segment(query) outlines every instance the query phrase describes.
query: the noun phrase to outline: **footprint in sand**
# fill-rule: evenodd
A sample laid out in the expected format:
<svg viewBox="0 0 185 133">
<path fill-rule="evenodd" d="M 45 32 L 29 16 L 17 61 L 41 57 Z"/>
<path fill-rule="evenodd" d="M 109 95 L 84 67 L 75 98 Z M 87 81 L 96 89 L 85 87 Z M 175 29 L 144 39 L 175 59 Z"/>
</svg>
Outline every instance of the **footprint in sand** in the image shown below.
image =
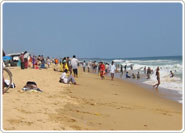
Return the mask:
<svg viewBox="0 0 185 133">
<path fill-rule="evenodd" d="M 82 128 L 76 125 L 72 125 L 71 128 L 78 130 L 81 130 Z"/>
</svg>

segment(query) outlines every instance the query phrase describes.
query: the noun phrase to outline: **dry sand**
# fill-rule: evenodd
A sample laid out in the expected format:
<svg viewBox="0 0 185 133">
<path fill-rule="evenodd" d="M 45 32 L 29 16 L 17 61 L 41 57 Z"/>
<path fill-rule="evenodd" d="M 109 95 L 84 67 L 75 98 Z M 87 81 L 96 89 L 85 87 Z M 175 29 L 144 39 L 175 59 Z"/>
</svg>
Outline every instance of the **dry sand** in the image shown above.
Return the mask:
<svg viewBox="0 0 185 133">
<path fill-rule="evenodd" d="M 13 74 L 13 79 L 17 88 L 11 89 L 7 93 L 3 95 L 3 129 L 6 130 L 182 130 L 182 104 L 160 97 L 158 94 L 140 87 L 137 85 L 133 84 L 117 79 L 112 82 L 108 76 L 105 80 L 101 80 L 97 74 L 79 72 L 79 77 L 77 80 L 78 85 L 67 85 L 58 82 L 61 72 L 55 72 L 52 68 L 45 70 L 38 70 L 30 69 L 22 70 L 19 68 L 10 68 Z M 26 82 L 31 80 L 36 82 L 38 86 L 44 92 L 25 92 L 21 91 Z"/>
</svg>

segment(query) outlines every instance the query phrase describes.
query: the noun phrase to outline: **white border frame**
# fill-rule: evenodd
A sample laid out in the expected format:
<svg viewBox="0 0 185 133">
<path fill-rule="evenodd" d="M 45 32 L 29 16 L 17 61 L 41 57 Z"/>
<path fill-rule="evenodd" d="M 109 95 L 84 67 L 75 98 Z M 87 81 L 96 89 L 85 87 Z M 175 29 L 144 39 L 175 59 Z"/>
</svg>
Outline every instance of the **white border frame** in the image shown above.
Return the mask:
<svg viewBox="0 0 185 133">
<path fill-rule="evenodd" d="M 51 130 L 41 130 L 43 131 L 38 130 L 26 131 L 28 130 L 23 130 L 7 131 L 3 129 L 3 116 L 2 111 L 3 103 L 2 105 L 3 96 L 1 91 L 1 118 L 1 128 L 0 130 L 4 132 L 53 132 L 51 133 L 56 132 L 135 132 L 139 133 L 148 132 L 168 132 L 166 133 L 173 132 L 184 132 L 184 95 L 184 58 L 184 1 L 2 1 L 1 4 L 1 45 L 0 50 L 2 51 L 3 47 L 3 10 L 3 4 L 6 3 L 39 3 L 43 4 L 48 3 L 84 3 L 82 4 L 91 3 L 131 3 L 147 3 L 145 4 L 152 3 L 180 3 L 182 6 L 182 55 L 183 73 L 183 78 L 182 82 L 183 84 L 182 89 L 183 94 L 182 92 L 182 129 L 180 130 L 172 130 L 174 131 L 168 130 L 143 130 L 139 131 L 133 130 L 116 130 L 112 131 L 106 130 L 84 130 L 80 131 L 72 130 L 63 130 L 59 131 Z M 2 61 L 2 52 L 1 53 L 0 57 L 1 64 L 0 69 L 1 73 L 0 75 L 2 81 Z M 0 82 L 1 88 L 1 90 L 2 90 L 2 82 Z"/>
</svg>

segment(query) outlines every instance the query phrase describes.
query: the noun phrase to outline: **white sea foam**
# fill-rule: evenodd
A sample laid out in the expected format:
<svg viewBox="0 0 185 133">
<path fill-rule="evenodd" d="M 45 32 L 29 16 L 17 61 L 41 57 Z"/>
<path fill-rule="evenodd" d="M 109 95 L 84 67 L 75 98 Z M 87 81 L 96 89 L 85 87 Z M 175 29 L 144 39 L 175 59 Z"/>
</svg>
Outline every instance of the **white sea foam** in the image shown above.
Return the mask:
<svg viewBox="0 0 185 133">
<path fill-rule="evenodd" d="M 121 63 L 126 61 L 119 59 L 114 59 L 116 60 L 112 60 L 116 63 Z"/>
<path fill-rule="evenodd" d="M 182 63 L 181 61 L 173 60 L 126 60 L 125 62 L 121 63 L 123 66 L 126 65 L 128 66 L 128 70 L 131 68 L 129 68 L 132 63 L 134 70 L 140 71 L 141 73 L 145 73 L 143 72 L 145 65 L 147 69 L 149 67 L 155 72 L 151 75 L 151 79 L 147 80 L 143 82 L 144 84 L 153 85 L 157 83 L 156 74 L 155 76 L 156 68 L 159 67 L 160 69 L 160 78 L 161 82 L 160 87 L 167 90 L 171 91 L 175 91 L 176 92 L 182 96 L 182 87 L 183 89 L 182 82 L 182 69 L 183 71 Z M 171 72 L 172 70 L 175 75 L 173 78 L 170 78 L 170 70 Z M 181 102 L 179 103 L 183 102 L 181 100 L 177 102 Z"/>
<path fill-rule="evenodd" d="M 154 72 L 151 76 L 151 79 L 142 82 L 145 84 L 152 85 L 153 85 L 156 83 L 157 83 L 155 72 L 156 72 L 156 68 L 159 67 L 160 69 L 160 76 L 161 82 L 160 87 L 167 90 L 176 92 L 181 95 L 181 101 L 178 102 L 182 102 L 182 87 L 183 89 L 182 82 L 182 72 L 183 68 L 182 63 L 182 57 L 169 57 L 155 58 L 151 58 L 147 57 L 149 58 L 143 58 L 125 59 L 115 59 L 114 61 L 116 64 L 127 65 L 127 70 L 130 70 L 130 67 L 132 64 L 134 71 L 132 72 L 136 74 L 139 70 L 140 74 L 142 74 L 144 73 L 144 69 L 145 65 L 148 69 L 149 66 L 153 71 Z M 170 71 L 174 71 L 172 72 L 176 75 L 172 78 L 170 78 Z M 102 62 L 106 62 L 111 63 L 112 60 L 110 59 L 106 59 Z"/>
</svg>

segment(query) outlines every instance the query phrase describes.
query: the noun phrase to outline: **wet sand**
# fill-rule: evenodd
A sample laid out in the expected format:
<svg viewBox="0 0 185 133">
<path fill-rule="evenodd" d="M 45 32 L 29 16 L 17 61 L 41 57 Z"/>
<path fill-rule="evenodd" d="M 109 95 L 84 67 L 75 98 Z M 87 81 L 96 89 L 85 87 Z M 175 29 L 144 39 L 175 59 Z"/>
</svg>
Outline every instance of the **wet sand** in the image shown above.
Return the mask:
<svg viewBox="0 0 185 133">
<path fill-rule="evenodd" d="M 61 73 L 55 71 L 51 68 L 46 70 L 36 70 L 30 69 L 22 70 L 19 68 L 10 68 L 13 74 L 13 78 L 16 88 L 10 89 L 7 93 L 3 95 L 3 129 L 6 130 L 181 130 L 182 126 L 182 104 L 161 97 L 152 91 L 149 91 L 135 84 L 118 79 L 111 81 L 109 77 L 102 81 L 97 74 L 79 72 L 79 78 L 76 79 L 78 85 L 67 85 L 58 82 Z M 38 86 L 44 92 L 24 92 L 20 89 L 30 80 L 36 82 Z"/>
</svg>

